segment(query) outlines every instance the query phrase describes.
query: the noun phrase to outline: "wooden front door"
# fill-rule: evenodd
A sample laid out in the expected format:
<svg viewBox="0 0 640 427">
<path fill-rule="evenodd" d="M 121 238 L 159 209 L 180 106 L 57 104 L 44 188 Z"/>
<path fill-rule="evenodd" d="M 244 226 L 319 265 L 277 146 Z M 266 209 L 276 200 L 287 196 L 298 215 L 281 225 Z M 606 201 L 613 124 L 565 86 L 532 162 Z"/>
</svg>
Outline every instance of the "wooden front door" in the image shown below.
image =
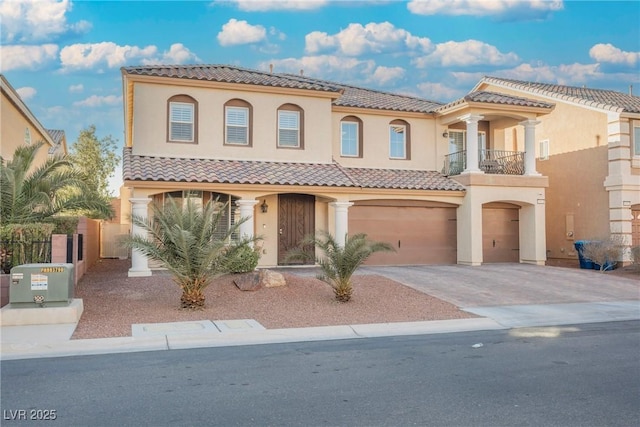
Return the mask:
<svg viewBox="0 0 640 427">
<path fill-rule="evenodd" d="M 513 208 L 496 203 L 487 205 L 482 209 L 483 215 L 483 263 L 511 262 L 519 262 L 519 209 L 514 206 Z"/>
<path fill-rule="evenodd" d="M 301 240 L 306 236 L 314 233 L 315 229 L 315 197 L 310 195 L 298 194 L 281 194 L 278 198 L 278 228 L 279 232 L 278 245 L 278 265 L 305 264 L 314 264 L 314 261 L 302 262 L 304 261 L 292 261 L 286 262 L 285 258 L 290 250 L 297 247 Z M 315 248 L 308 248 L 309 253 L 313 255 Z"/>
</svg>

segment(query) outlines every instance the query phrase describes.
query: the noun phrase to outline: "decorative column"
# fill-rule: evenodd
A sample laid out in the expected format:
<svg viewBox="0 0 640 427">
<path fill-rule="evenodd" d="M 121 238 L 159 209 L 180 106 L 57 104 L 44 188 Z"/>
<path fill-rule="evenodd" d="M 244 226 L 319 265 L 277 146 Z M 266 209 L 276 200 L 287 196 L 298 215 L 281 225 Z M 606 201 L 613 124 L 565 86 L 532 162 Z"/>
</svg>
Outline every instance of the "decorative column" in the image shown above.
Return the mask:
<svg viewBox="0 0 640 427">
<path fill-rule="evenodd" d="M 540 176 L 541 174 L 536 171 L 535 144 L 535 126 L 540 123 L 540 121 L 532 120 L 526 120 L 518 124 L 524 126 L 525 130 L 525 148 L 524 171 L 524 175 L 533 176 Z"/>
<path fill-rule="evenodd" d="M 254 208 L 258 201 L 254 199 L 242 199 L 236 201 L 236 205 L 239 207 L 240 215 L 242 219 L 247 219 L 239 226 L 239 233 L 242 238 L 251 238 L 255 235 L 254 224 Z"/>
<path fill-rule="evenodd" d="M 128 277 L 138 277 L 151 276 L 152 274 L 148 266 L 148 258 L 137 249 L 132 249 L 131 260 L 132 265 L 128 272 Z M 146 220 L 148 216 L 148 203 L 152 200 L 149 198 L 130 198 L 129 200 L 132 205 L 132 216 L 141 218 Z M 135 225 L 132 220 L 132 235 L 145 237 L 146 232 L 142 227 Z"/>
<path fill-rule="evenodd" d="M 462 174 L 476 173 L 483 173 L 479 167 L 479 159 L 478 152 L 479 154 L 478 137 L 478 122 L 484 118 L 483 116 L 469 114 L 459 117 L 459 119 L 465 122 L 467 131 L 466 136 L 466 167 Z"/>
<path fill-rule="evenodd" d="M 340 201 L 330 203 L 330 206 L 334 207 L 335 211 L 335 233 L 334 237 L 336 241 L 340 246 L 344 247 L 346 240 L 346 235 L 348 231 L 348 208 L 354 204 L 352 202 Z"/>
</svg>

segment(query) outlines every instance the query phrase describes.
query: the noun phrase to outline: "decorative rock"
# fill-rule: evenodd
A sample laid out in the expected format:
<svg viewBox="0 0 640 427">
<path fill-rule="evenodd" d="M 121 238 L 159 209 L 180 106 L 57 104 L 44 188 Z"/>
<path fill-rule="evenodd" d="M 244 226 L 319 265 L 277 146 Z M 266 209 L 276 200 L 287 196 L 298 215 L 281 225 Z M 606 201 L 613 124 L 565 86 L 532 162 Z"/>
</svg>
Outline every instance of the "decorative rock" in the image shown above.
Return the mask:
<svg viewBox="0 0 640 427">
<path fill-rule="evenodd" d="M 261 277 L 262 276 L 260 272 L 254 271 L 255 272 L 244 273 L 235 275 L 233 282 L 240 290 L 245 291 L 255 291 L 261 288 L 263 284 Z"/>
<path fill-rule="evenodd" d="M 286 286 L 286 281 L 284 277 L 281 273 L 275 272 L 268 270 L 262 270 L 262 279 L 261 281 L 264 286 L 268 288 L 275 287 Z"/>
</svg>

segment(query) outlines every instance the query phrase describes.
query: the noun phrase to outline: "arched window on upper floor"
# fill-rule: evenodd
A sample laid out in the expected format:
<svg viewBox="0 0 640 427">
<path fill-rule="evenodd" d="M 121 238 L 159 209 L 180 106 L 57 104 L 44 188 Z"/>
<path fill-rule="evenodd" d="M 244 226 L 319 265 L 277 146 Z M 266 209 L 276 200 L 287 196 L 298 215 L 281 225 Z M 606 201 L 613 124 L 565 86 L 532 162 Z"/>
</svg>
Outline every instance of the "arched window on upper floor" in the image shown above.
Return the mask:
<svg viewBox="0 0 640 427">
<path fill-rule="evenodd" d="M 190 96 L 186 95 L 175 95 L 168 99 L 167 104 L 167 142 L 198 143 L 198 102 Z"/>
<path fill-rule="evenodd" d="M 229 145 L 252 146 L 253 122 L 253 110 L 251 104 L 241 99 L 231 99 L 225 103 L 224 108 L 225 125 L 224 128 L 224 144 Z"/>
<path fill-rule="evenodd" d="M 341 135 L 340 144 L 340 155 L 343 157 L 356 157 L 363 158 L 363 129 L 362 120 L 355 116 L 347 116 L 341 119 L 340 128 Z"/>
<path fill-rule="evenodd" d="M 389 127 L 389 157 L 392 159 L 403 159 L 410 160 L 410 147 L 411 143 L 410 132 L 410 126 L 408 122 L 400 119 L 397 119 L 390 122 Z"/>
<path fill-rule="evenodd" d="M 277 148 L 295 148 L 304 149 L 304 110 L 300 107 L 294 104 L 283 104 L 278 108 L 277 115 Z"/>
</svg>

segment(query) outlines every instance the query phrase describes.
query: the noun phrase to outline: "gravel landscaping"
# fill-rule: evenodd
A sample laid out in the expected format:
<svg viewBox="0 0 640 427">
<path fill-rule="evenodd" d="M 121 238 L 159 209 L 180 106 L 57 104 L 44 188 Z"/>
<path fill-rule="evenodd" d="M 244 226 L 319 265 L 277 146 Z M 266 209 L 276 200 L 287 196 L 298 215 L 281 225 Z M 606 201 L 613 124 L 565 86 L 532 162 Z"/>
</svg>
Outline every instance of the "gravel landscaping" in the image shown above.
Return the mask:
<svg viewBox="0 0 640 427">
<path fill-rule="evenodd" d="M 241 291 L 233 284 L 233 276 L 224 276 L 214 281 L 206 290 L 206 308 L 200 311 L 186 311 L 180 309 L 180 290 L 166 271 L 155 271 L 151 277 L 128 278 L 127 273 L 130 266 L 130 260 L 105 259 L 100 261 L 89 270 L 76 287 L 76 298 L 83 299 L 84 311 L 72 339 L 100 338 L 124 336 L 131 336 L 131 325 L 138 323 L 153 323 L 204 320 L 254 319 L 268 329 L 355 324 L 457 319 L 477 317 L 460 310 L 454 305 L 414 290 L 399 283 L 377 275 L 354 275 L 354 297 L 347 303 L 336 302 L 330 286 L 312 277 L 305 277 L 287 272 L 283 273 L 287 283 L 285 287 L 265 288 L 254 291 Z"/>
</svg>

